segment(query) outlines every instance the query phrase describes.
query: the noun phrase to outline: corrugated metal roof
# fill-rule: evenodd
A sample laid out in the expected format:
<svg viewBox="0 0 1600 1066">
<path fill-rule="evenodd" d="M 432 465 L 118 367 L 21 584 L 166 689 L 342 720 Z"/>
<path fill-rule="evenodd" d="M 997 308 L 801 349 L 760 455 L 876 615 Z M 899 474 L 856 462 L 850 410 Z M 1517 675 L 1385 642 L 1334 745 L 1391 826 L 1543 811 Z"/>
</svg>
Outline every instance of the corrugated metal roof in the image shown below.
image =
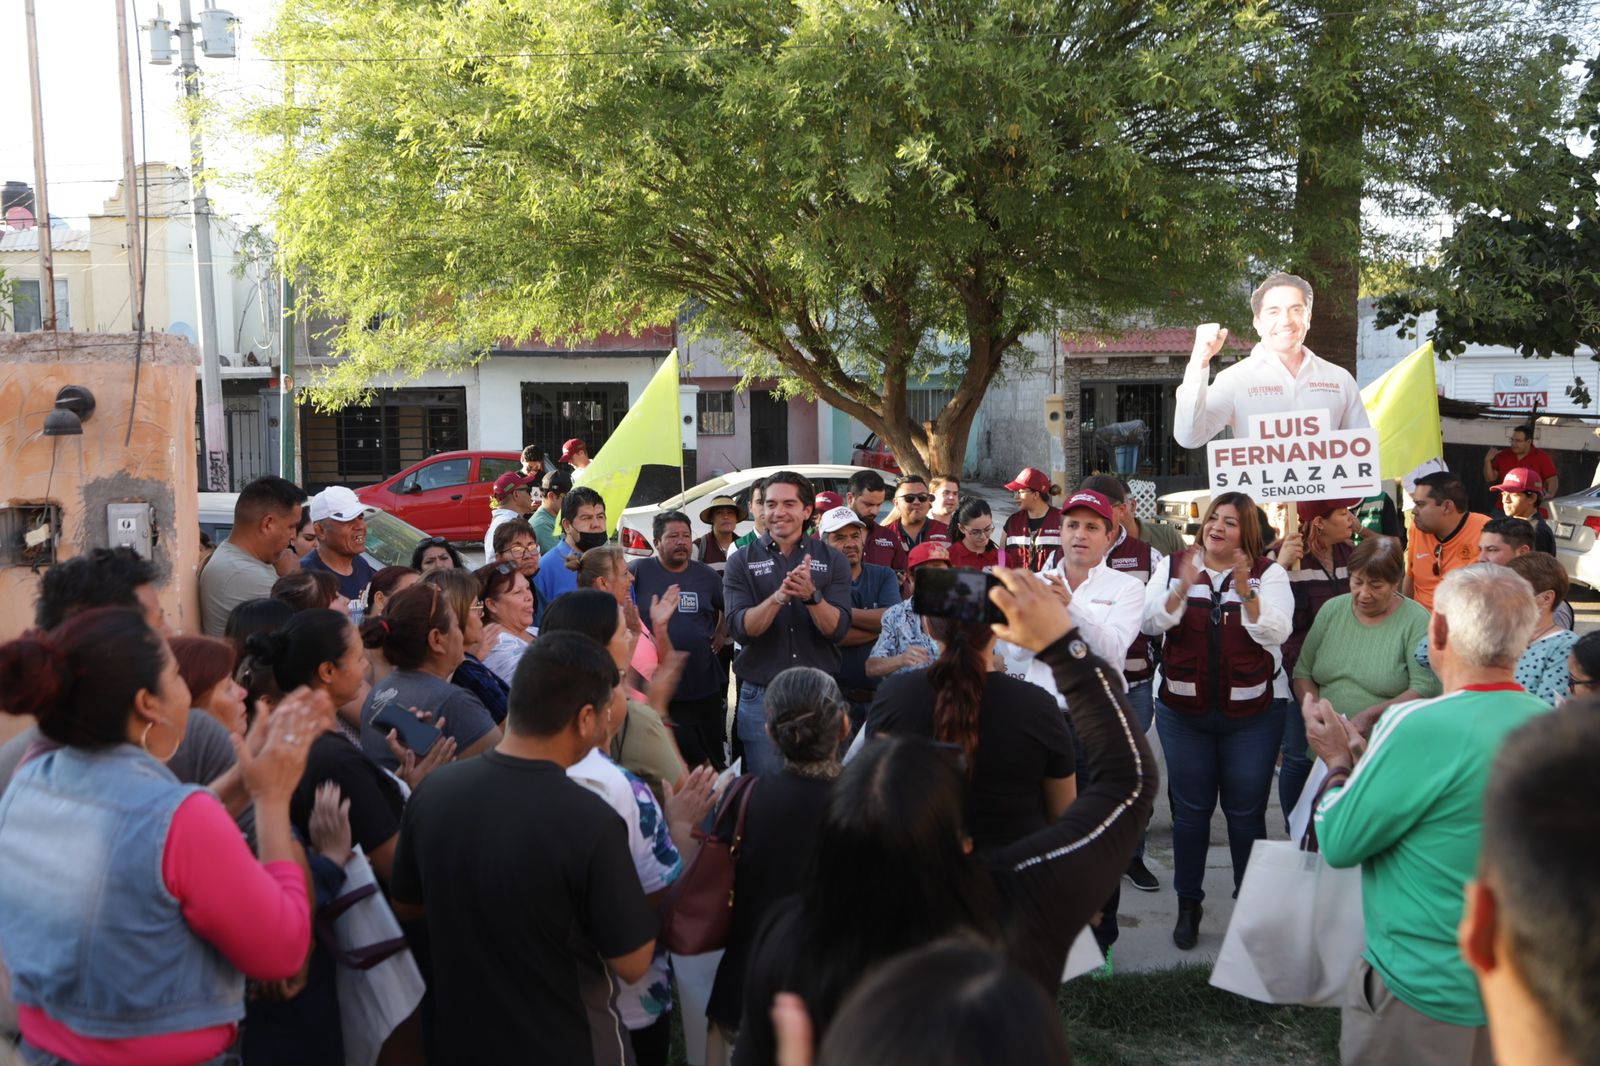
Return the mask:
<svg viewBox="0 0 1600 1066">
<path fill-rule="evenodd" d="M 57 227 L 52 230 L 52 250 L 56 252 L 90 251 L 90 231 Z M 35 229 L 0 231 L 0 252 L 38 252 L 37 233 Z"/>
<path fill-rule="evenodd" d="M 1062 334 L 1063 350 L 1070 354 L 1105 355 L 1110 354 L 1187 354 L 1193 349 L 1195 331 L 1186 327 L 1150 330 L 1134 330 L 1120 335 L 1067 333 Z M 1254 345 L 1235 335 L 1229 335 L 1227 348 L 1248 352 Z"/>
</svg>

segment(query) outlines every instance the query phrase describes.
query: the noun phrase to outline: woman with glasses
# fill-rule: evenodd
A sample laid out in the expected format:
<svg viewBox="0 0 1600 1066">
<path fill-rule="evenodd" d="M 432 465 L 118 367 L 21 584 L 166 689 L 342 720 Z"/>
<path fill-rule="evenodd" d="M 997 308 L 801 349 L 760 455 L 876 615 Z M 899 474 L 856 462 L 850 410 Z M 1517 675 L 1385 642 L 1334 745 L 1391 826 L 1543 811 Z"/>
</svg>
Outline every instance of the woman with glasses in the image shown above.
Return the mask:
<svg viewBox="0 0 1600 1066">
<path fill-rule="evenodd" d="M 495 550 L 494 561 L 511 564 L 517 567 L 524 577 L 531 583 L 539 570 L 542 556 L 536 535 L 530 523 L 523 519 L 512 519 L 502 524 L 496 529 L 493 539 L 493 545 Z"/>
<path fill-rule="evenodd" d="M 463 632 L 464 655 L 462 661 L 450 678 L 451 682 L 476 696 L 484 706 L 497 725 L 502 725 L 506 716 L 509 684 L 479 659 L 484 631 L 484 606 L 479 594 L 479 583 L 471 573 L 461 570 L 443 570 L 428 574 L 423 583 L 439 588 L 456 613 Z"/>
<path fill-rule="evenodd" d="M 412 569 L 424 574 L 434 570 L 465 569 L 465 563 L 462 557 L 445 537 L 434 536 L 419 540 L 414 549 L 410 564 Z"/>
<path fill-rule="evenodd" d="M 1591 696 L 1600 690 L 1600 631 L 1584 634 L 1575 642 L 1569 654 L 1567 668 L 1569 673 L 1570 699 Z"/>
<path fill-rule="evenodd" d="M 993 540 L 995 524 L 989 503 L 980 498 L 971 498 L 962 503 L 954 515 L 951 531 L 950 565 L 954 567 L 979 569 L 989 571 L 1000 564 L 1000 552 Z"/>
<path fill-rule="evenodd" d="M 1143 631 L 1149 636 L 1165 635 L 1161 684 L 1156 705 L 1156 724 L 1164 751 L 1173 816 L 1174 884 L 1180 906 L 1172 940 L 1183 951 L 1197 944 L 1211 818 L 1220 798 L 1226 821 L 1236 890 L 1241 883 L 1253 844 L 1266 836 L 1265 814 L 1283 731 L 1284 707 L 1274 684 L 1281 675 L 1280 646 L 1290 634 L 1294 603 L 1286 571 L 1265 556 L 1256 504 L 1244 493 L 1225 493 L 1213 498 L 1202 521 L 1198 546 L 1168 559 L 1147 584 Z"/>
<path fill-rule="evenodd" d="M 483 605 L 483 633 L 478 646 L 483 649 L 482 663 L 509 685 L 521 656 L 534 638 L 533 625 L 535 600 L 532 585 L 515 564 L 501 561 L 476 570 L 479 599 Z"/>
<path fill-rule="evenodd" d="M 1527 648 L 1518 659 L 1514 679 L 1530 693 L 1554 707 L 1573 692 L 1568 668 L 1569 654 L 1580 637 L 1553 620 L 1553 610 L 1564 601 L 1569 590 L 1569 580 L 1564 568 L 1554 557 L 1541 551 L 1514 557 L 1507 565 L 1531 584 L 1539 616 Z"/>
<path fill-rule="evenodd" d="M 1414 699 L 1435 697 L 1442 691 L 1436 675 L 1413 658 L 1413 648 L 1427 639 L 1428 611 L 1399 593 L 1405 566 L 1404 550 L 1396 538 L 1369 535 L 1349 558 L 1349 594 L 1333 598 L 1320 610 L 1304 640 L 1292 675 L 1296 709 L 1308 697 L 1326 700 L 1365 736 L 1388 706 Z"/>
</svg>

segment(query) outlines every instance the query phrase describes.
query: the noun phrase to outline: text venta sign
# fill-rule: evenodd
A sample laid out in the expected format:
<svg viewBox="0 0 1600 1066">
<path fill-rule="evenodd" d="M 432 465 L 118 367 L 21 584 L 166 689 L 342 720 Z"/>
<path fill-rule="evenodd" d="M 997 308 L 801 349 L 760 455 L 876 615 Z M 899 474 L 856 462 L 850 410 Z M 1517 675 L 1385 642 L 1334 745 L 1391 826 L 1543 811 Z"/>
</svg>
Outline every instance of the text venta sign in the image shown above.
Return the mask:
<svg viewBox="0 0 1600 1066">
<path fill-rule="evenodd" d="M 1328 410 L 1316 410 L 1252 416 L 1248 422 L 1250 437 L 1211 441 L 1207 447 L 1211 494 L 1235 491 L 1246 493 L 1259 502 L 1372 496 L 1382 491 L 1376 430 L 1371 428 L 1332 430 Z"/>
</svg>

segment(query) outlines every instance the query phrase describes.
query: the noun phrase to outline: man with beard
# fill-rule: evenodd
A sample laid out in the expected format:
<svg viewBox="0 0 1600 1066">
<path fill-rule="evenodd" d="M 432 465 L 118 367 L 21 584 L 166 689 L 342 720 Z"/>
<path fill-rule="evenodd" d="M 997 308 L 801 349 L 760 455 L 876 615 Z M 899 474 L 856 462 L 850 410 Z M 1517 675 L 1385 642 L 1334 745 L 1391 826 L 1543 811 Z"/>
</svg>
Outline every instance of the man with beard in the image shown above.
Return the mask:
<svg viewBox="0 0 1600 1066">
<path fill-rule="evenodd" d="M 719 771 L 725 768 L 727 674 L 718 650 L 725 641 L 722 577 L 707 564 L 691 559 L 693 543 L 691 521 L 684 512 L 668 510 L 655 515 L 652 532 L 657 555 L 633 562 L 634 594 L 642 612 L 648 613 L 652 604 L 675 588 L 678 593 L 678 607 L 668 624 L 672 648 L 687 655 L 683 673 L 668 710 L 681 754 L 690 768 L 709 762 Z"/>
<path fill-rule="evenodd" d="M 783 761 L 766 731 L 765 688 L 778 673 L 793 666 L 813 666 L 831 675 L 838 674 L 841 662 L 838 644 L 851 629 L 850 565 L 838 551 L 819 539 L 804 535 L 817 495 L 811 482 L 796 472 L 785 470 L 769 476 L 763 484 L 766 532 L 729 558 L 724 574 L 724 596 L 730 631 L 742 648 L 734 664 L 741 681 L 736 723 L 748 773 L 780 769 Z"/>
</svg>

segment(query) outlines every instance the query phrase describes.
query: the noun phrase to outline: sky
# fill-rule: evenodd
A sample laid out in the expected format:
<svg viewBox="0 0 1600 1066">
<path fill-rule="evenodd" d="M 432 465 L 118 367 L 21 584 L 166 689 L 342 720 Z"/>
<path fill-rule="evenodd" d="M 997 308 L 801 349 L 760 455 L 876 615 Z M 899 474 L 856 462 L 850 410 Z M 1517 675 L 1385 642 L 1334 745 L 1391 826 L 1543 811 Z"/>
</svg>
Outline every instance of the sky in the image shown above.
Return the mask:
<svg viewBox="0 0 1600 1066">
<path fill-rule="evenodd" d="M 113 194 L 122 173 L 120 102 L 118 82 L 115 0 L 36 0 L 50 214 L 78 226 Z M 4 137 L 0 137 L 0 182 L 13 180 L 35 185 L 24 6 L 20 0 L 0 4 L 0 40 L 6 43 L 6 60 L 0 63 L 0 98 L 13 102 Z M 237 59 L 199 59 L 203 92 L 224 104 L 265 93 L 275 79 L 274 65 L 261 60 L 253 39 L 265 30 L 279 0 L 215 0 L 215 6 L 231 11 L 239 19 Z M 175 56 L 172 66 L 143 65 L 143 121 L 148 147 L 141 136 L 139 70 L 132 70 L 135 160 L 188 165 L 188 136 L 175 104 L 180 92 Z M 241 190 L 215 185 L 208 189 L 216 209 L 246 223 L 260 220 L 261 204 Z M 128 13 L 130 67 L 139 67 L 138 48 L 148 57 L 148 34 L 137 28 L 156 14 L 155 0 L 123 0 Z M 210 167 L 237 173 L 248 168 L 250 155 L 243 144 L 207 143 L 206 160 Z M 167 19 L 177 23 L 178 0 L 162 4 Z M 196 21 L 206 0 L 190 0 Z"/>
</svg>

